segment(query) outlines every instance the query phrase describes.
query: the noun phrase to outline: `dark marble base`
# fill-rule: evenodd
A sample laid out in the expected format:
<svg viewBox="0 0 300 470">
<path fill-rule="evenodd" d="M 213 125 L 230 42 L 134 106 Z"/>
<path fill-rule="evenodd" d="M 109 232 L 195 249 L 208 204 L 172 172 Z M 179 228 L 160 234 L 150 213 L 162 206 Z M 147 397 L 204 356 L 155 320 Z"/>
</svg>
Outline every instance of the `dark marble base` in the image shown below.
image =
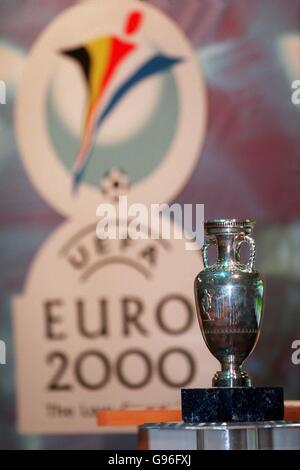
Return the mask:
<svg viewBox="0 0 300 470">
<path fill-rule="evenodd" d="M 216 422 L 245 422 L 282 420 L 284 413 L 283 390 L 281 387 L 238 387 L 230 388 L 212 387 L 214 388 L 192 389 L 181 389 L 182 411 L 183 421 L 187 423 L 198 423 L 203 422 L 207 423 Z"/>
</svg>

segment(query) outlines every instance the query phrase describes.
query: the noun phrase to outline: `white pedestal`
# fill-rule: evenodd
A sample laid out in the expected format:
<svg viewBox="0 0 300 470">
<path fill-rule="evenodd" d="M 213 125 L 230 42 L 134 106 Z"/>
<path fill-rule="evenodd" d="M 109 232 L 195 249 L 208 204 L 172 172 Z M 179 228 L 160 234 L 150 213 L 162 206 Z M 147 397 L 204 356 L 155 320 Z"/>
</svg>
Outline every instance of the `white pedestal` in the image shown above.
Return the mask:
<svg viewBox="0 0 300 470">
<path fill-rule="evenodd" d="M 300 450 L 300 421 L 272 421 L 270 422 L 236 423 L 213 423 L 187 424 L 182 422 L 172 423 L 164 423 L 148 424 L 141 426 L 141 429 L 148 431 L 148 442 L 150 450 Z"/>
</svg>

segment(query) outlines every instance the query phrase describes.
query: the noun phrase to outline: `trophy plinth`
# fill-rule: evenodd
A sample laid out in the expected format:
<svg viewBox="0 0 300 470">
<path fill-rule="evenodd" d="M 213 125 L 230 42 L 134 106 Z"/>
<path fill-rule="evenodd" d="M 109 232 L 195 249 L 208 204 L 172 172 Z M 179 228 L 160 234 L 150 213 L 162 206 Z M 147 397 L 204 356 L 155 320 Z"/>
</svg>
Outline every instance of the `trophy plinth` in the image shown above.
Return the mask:
<svg viewBox="0 0 300 470">
<path fill-rule="evenodd" d="M 182 413 L 182 418 L 185 423 L 201 423 L 242 422 L 273 421 L 278 421 L 283 420 L 284 412 L 283 388 L 279 387 L 212 387 L 213 388 L 191 389 L 182 389 L 181 393 Z"/>
</svg>

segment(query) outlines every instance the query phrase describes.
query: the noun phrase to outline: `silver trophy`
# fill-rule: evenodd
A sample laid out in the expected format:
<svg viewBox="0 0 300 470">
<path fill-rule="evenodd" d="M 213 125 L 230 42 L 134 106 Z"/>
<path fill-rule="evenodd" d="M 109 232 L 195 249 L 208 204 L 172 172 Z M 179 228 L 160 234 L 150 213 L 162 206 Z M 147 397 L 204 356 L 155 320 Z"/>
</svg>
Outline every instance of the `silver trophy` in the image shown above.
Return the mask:
<svg viewBox="0 0 300 470">
<path fill-rule="evenodd" d="M 221 370 L 215 374 L 212 384 L 217 387 L 251 386 L 251 381 L 247 373 L 242 370 L 243 363 L 254 348 L 259 337 L 263 310 L 264 282 L 261 274 L 255 270 L 255 243 L 251 235 L 255 222 L 250 220 L 223 219 L 219 220 L 210 220 L 205 223 L 205 230 L 207 237 L 202 250 L 203 254 L 204 270 L 199 273 L 195 280 L 195 291 L 197 314 L 203 337 L 210 351 L 221 362 Z M 249 244 L 249 261 L 245 264 L 240 262 L 240 250 L 243 243 Z M 217 261 L 213 264 L 209 265 L 207 252 L 210 246 L 215 246 L 217 250 Z"/>
</svg>

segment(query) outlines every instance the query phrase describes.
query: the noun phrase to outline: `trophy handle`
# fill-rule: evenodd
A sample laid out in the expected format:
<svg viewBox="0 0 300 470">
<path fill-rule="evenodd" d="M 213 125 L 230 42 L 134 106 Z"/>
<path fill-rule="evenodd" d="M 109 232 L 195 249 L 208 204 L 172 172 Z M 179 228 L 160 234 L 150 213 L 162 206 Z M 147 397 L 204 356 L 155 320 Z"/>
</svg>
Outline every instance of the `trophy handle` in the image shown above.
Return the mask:
<svg viewBox="0 0 300 470">
<path fill-rule="evenodd" d="M 214 239 L 209 239 L 205 241 L 202 247 L 202 253 L 204 268 L 205 268 L 209 267 L 208 256 L 208 249 L 211 245 L 212 246 L 216 245 L 216 240 Z"/>
<path fill-rule="evenodd" d="M 243 242 L 245 242 L 249 244 L 250 252 L 248 263 L 246 265 L 247 270 L 250 272 L 252 272 L 254 270 L 255 264 L 256 250 L 256 246 L 254 241 L 253 238 L 247 235 L 245 235 L 239 242 L 237 247 L 238 259 L 240 259 L 240 255 L 239 253 L 240 247 Z"/>
</svg>

